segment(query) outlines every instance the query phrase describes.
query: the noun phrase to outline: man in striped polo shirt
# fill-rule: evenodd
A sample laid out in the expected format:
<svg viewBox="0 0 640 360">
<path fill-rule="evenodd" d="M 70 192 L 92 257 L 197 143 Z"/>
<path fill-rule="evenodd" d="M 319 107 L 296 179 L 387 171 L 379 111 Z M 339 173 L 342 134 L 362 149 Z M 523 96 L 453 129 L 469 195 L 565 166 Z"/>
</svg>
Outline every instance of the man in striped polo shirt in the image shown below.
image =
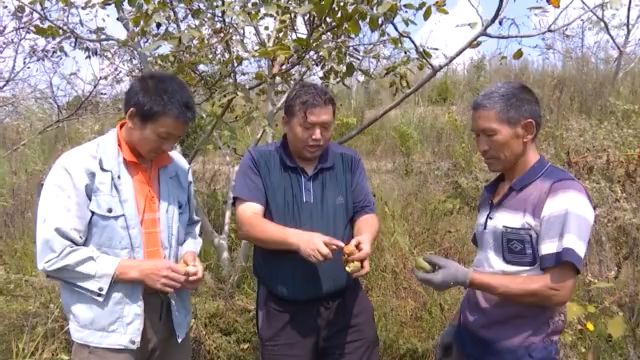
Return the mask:
<svg viewBox="0 0 640 360">
<path fill-rule="evenodd" d="M 478 251 L 471 269 L 466 268 L 454 261 L 437 256 L 426 256 L 425 260 L 433 265 L 437 271 L 428 274 L 414 269 L 416 279 L 440 292 L 458 285 L 467 288 L 458 313 L 439 339 L 438 350 L 440 358 L 472 359 L 558 359 L 558 340 L 565 325 L 565 305 L 571 296 L 586 253 L 594 217 L 594 210 L 587 191 L 570 173 L 549 163 L 537 150 L 535 139 L 541 127 L 541 113 L 538 99 L 531 89 L 519 82 L 502 82 L 484 91 L 475 100 L 472 107 L 472 128 L 478 148 L 489 170 L 500 174 L 485 187 L 480 199 L 478 215 L 472 240 Z"/>
</svg>

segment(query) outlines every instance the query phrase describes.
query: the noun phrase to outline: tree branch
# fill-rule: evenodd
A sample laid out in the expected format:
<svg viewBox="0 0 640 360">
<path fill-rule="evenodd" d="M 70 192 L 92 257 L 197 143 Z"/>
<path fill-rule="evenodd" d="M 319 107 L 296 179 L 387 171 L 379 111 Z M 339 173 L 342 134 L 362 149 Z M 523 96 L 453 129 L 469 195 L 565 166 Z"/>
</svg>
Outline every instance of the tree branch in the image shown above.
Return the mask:
<svg viewBox="0 0 640 360">
<path fill-rule="evenodd" d="M 475 4 L 474 4 L 473 0 L 468 0 L 468 1 L 470 5 L 475 11 L 480 21 L 480 23 L 483 27 L 484 23 L 484 20 L 477 5 Z"/>
<path fill-rule="evenodd" d="M 209 128 L 207 132 L 201 136 L 193 150 L 188 160 L 189 164 L 193 163 L 193 162 L 208 139 L 210 139 L 216 128 L 218 124 L 227 112 L 232 104 L 236 96 L 232 96 L 227 102 L 219 115 Z"/>
<path fill-rule="evenodd" d="M 581 0 L 582 4 L 587 8 L 589 12 L 601 22 L 604 27 L 606 33 L 618 51 L 619 52 L 623 51 L 621 47 L 616 40 L 612 33 L 608 23 L 604 18 L 604 8 L 602 4 L 599 5 L 592 8 L 583 0 Z M 598 13 L 594 10 L 599 7 L 602 9 L 602 16 L 597 14 Z"/>
<path fill-rule="evenodd" d="M 49 23 L 61 31 L 65 33 L 71 34 L 75 38 L 83 41 L 95 43 L 115 42 L 119 44 L 120 40 L 114 37 L 107 35 L 102 36 L 98 38 L 90 38 L 82 35 L 70 28 L 63 27 L 63 26 L 57 23 L 50 18 L 43 12 L 41 12 L 32 6 L 28 3 L 21 0 L 18 0 L 19 3 L 32 11 Z"/>
<path fill-rule="evenodd" d="M 70 113 L 63 117 L 59 117 L 54 121 L 48 124 L 43 127 L 33 135 L 25 139 L 17 145 L 12 148 L 2 155 L 3 158 L 5 158 L 14 152 L 24 147 L 27 143 L 36 138 L 47 132 L 52 130 L 73 119 L 76 115 L 83 107 L 88 100 L 88 99 L 92 97 L 100 82 L 102 78 L 99 78 L 94 85 L 90 91 L 87 96 L 84 97 L 74 110 Z"/>
<path fill-rule="evenodd" d="M 129 37 L 133 38 L 134 33 L 132 31 L 130 23 L 122 5 L 123 3 L 119 1 L 115 1 L 114 4 L 116 8 L 117 15 L 117 19 L 122 25 L 125 29 Z M 133 42 L 133 48 L 144 71 L 147 71 L 151 69 L 149 62 L 148 56 L 142 51 L 142 47 L 139 39 Z"/>
<path fill-rule="evenodd" d="M 628 3 L 627 7 L 626 22 L 626 29 L 627 34 L 630 34 L 631 32 L 630 19 L 632 3 L 632 0 L 629 0 Z"/>
<path fill-rule="evenodd" d="M 494 34 L 487 32 L 482 36 L 485 37 L 495 39 L 516 39 L 531 38 L 540 36 L 548 33 L 552 33 L 561 30 L 570 26 L 587 14 L 591 11 L 585 11 L 575 18 L 568 22 L 557 27 L 552 26 L 558 21 L 559 16 L 555 18 L 553 22 L 544 30 L 538 32 L 523 34 Z M 603 6 L 602 5 L 597 6 Z"/>
<path fill-rule="evenodd" d="M 430 81 L 443 69 L 450 64 L 457 58 L 481 37 L 486 34 L 488 28 L 496 22 L 504 6 L 505 0 L 499 0 L 495 12 L 489 21 L 471 38 L 450 57 L 441 64 L 436 66 L 423 78 L 399 98 L 387 106 L 377 114 L 365 120 L 363 124 L 351 131 L 341 138 L 336 141 L 339 143 L 345 143 L 352 139 L 378 121 L 390 112 L 396 108 Z"/>
<path fill-rule="evenodd" d="M 402 32 L 395 23 L 394 21 L 390 21 L 390 23 L 399 36 L 406 39 L 410 41 L 414 48 L 417 55 L 424 61 L 428 64 L 431 69 L 435 68 L 434 67 L 430 60 L 424 53 L 421 48 L 415 41 L 412 36 L 409 35 Z"/>
</svg>

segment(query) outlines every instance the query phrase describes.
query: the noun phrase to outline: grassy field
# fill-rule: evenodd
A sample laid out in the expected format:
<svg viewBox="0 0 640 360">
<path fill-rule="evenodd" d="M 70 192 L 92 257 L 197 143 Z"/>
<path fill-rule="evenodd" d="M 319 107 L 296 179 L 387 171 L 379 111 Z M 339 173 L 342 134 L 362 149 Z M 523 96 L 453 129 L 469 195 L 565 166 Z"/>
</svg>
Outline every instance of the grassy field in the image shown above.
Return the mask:
<svg viewBox="0 0 640 360">
<path fill-rule="evenodd" d="M 640 71 L 631 70 L 614 89 L 608 85 L 608 77 L 586 61 L 577 61 L 558 70 L 522 65 L 518 67 L 474 64 L 464 72 L 445 74 L 414 98 L 349 144 L 362 153 L 374 191 L 382 226 L 373 252 L 372 271 L 363 282 L 374 304 L 383 359 L 432 359 L 433 343 L 458 305 L 461 290 L 439 293 L 420 287 L 410 273 L 414 255 L 432 252 L 470 264 L 474 253 L 470 238 L 477 198 L 483 185 L 491 177 L 476 154 L 468 128 L 470 102 L 480 89 L 497 79 L 522 79 L 538 92 L 544 105 L 544 123 L 539 146 L 549 159 L 574 173 L 588 188 L 596 204 L 597 216 L 586 264 L 569 311 L 570 320 L 562 339 L 563 359 L 635 359 L 640 355 L 640 214 L 640 95 Z M 8 158 L 0 159 L 0 317 L 0 359 L 66 359 L 69 353 L 69 341 L 54 284 L 42 278 L 35 270 L 33 247 L 33 214 L 36 184 L 59 153 L 107 129 L 114 119 L 84 120 L 43 136 Z M 221 275 L 209 243 L 202 254 L 211 278 L 195 295 L 193 332 L 197 359 L 255 359 L 255 329 L 253 320 L 254 282 L 250 267 L 243 270 L 238 286 L 230 286 Z M 198 191 L 215 227 L 220 228 L 226 173 L 210 169 L 216 153 L 208 153 L 194 165 Z M 360 90 L 354 103 L 347 91 L 336 91 L 340 105 L 337 132 L 343 132 L 361 116 L 390 98 L 382 84 L 372 84 L 368 91 Z M 5 150 L 29 133 L 32 123 L 26 121 L 0 126 L 0 149 Z"/>
</svg>

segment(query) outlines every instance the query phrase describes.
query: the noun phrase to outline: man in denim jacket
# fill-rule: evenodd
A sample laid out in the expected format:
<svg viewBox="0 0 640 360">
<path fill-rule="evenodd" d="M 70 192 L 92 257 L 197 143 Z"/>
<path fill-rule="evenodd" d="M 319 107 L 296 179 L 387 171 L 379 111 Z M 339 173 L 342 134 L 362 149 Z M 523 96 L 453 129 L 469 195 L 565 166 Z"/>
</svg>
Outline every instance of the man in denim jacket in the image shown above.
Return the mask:
<svg viewBox="0 0 640 360">
<path fill-rule="evenodd" d="M 200 220 L 195 214 L 193 182 L 189 163 L 179 154 L 171 150 L 184 134 L 196 115 L 193 97 L 185 84 L 173 75 L 153 72 L 145 74 L 134 80 L 125 94 L 124 105 L 125 119 L 106 134 L 66 152 L 55 162 L 44 183 L 38 207 L 36 239 L 37 267 L 48 276 L 59 281 L 62 301 L 73 343 L 71 359 L 187 359 L 192 356 L 188 331 L 191 318 L 190 291 L 197 287 L 203 276 L 203 268 L 198 258 L 202 241 L 199 235 Z"/>
</svg>

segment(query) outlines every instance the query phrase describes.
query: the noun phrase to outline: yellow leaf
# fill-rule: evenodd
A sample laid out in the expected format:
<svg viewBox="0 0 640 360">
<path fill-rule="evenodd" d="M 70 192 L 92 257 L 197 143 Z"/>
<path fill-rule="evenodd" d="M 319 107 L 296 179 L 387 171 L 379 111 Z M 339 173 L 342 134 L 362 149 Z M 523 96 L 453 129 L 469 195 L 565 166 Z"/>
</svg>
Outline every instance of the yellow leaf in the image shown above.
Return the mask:
<svg viewBox="0 0 640 360">
<path fill-rule="evenodd" d="M 595 328 L 592 322 L 588 321 L 587 321 L 585 325 L 585 327 L 588 331 L 592 332 L 596 329 Z"/>
<path fill-rule="evenodd" d="M 625 320 L 622 315 L 617 315 L 607 321 L 607 332 L 615 339 L 620 337 L 624 335 L 626 328 Z"/>
<path fill-rule="evenodd" d="M 522 58 L 524 54 L 523 50 L 520 48 L 514 52 L 512 56 L 513 61 L 514 60 L 518 60 Z"/>
<path fill-rule="evenodd" d="M 585 313 L 585 309 L 580 305 L 576 303 L 572 302 L 568 302 L 566 307 L 567 311 L 567 320 L 570 321 L 574 320 L 577 318 L 581 316 Z"/>
<path fill-rule="evenodd" d="M 559 8 L 560 6 L 560 0 L 547 0 L 547 2 L 548 4 L 553 6 L 555 8 Z"/>
</svg>

